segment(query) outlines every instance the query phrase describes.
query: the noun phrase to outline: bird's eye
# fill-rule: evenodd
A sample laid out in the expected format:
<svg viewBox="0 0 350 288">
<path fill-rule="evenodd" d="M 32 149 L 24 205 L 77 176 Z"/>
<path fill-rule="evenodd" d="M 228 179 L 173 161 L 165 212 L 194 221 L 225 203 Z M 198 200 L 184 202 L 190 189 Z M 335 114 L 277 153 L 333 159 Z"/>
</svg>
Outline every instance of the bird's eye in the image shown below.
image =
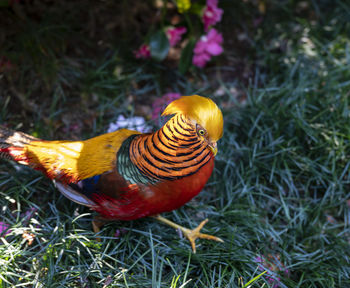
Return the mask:
<svg viewBox="0 0 350 288">
<path fill-rule="evenodd" d="M 205 131 L 201 129 L 201 130 L 198 131 L 198 134 L 202 136 L 205 134 Z"/>
</svg>

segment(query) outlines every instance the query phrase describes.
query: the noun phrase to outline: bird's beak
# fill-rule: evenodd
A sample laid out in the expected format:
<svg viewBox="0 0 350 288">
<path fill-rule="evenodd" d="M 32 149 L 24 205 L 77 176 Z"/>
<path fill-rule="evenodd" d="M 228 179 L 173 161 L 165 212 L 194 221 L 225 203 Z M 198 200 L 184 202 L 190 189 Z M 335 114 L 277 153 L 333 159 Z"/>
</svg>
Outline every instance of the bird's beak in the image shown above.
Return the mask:
<svg viewBox="0 0 350 288">
<path fill-rule="evenodd" d="M 213 142 L 209 144 L 208 147 L 210 149 L 214 156 L 216 156 L 218 150 L 217 149 L 217 143 L 215 142 Z"/>
</svg>

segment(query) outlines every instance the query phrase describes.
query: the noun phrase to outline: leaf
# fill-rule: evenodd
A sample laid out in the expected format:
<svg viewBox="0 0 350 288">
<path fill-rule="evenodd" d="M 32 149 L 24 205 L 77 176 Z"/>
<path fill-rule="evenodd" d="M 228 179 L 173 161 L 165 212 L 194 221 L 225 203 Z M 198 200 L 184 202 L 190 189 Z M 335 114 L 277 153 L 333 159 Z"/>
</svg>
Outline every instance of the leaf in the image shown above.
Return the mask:
<svg viewBox="0 0 350 288">
<path fill-rule="evenodd" d="M 265 271 L 259 274 L 259 275 L 255 277 L 245 284 L 242 288 L 246 288 L 251 284 L 257 280 L 267 272 L 268 271 Z"/>
<path fill-rule="evenodd" d="M 202 17 L 202 13 L 205 6 L 205 5 L 197 3 L 193 3 L 190 9 L 190 13 L 192 13 L 200 17 L 201 19 Z"/>
<path fill-rule="evenodd" d="M 179 13 L 183 13 L 188 11 L 191 7 L 191 0 L 176 0 L 176 3 L 178 10 Z"/>
<path fill-rule="evenodd" d="M 182 51 L 179 64 L 179 69 L 180 73 L 185 74 L 189 68 L 192 62 L 193 51 L 195 43 L 195 39 L 193 37 L 184 48 Z"/>
<path fill-rule="evenodd" d="M 8 0 L 0 0 L 0 7 L 9 7 L 10 5 L 10 1 Z"/>
<path fill-rule="evenodd" d="M 33 233 L 30 233 L 26 231 L 24 231 L 22 235 L 22 238 L 26 240 L 27 241 L 29 246 L 32 245 L 33 242 L 36 237 Z"/>
<path fill-rule="evenodd" d="M 167 55 L 168 55 L 169 47 L 170 47 L 168 39 L 166 35 L 163 31 L 158 31 L 158 32 L 151 36 L 149 46 L 150 46 L 151 56 L 156 60 L 160 61 L 164 60 Z"/>
</svg>

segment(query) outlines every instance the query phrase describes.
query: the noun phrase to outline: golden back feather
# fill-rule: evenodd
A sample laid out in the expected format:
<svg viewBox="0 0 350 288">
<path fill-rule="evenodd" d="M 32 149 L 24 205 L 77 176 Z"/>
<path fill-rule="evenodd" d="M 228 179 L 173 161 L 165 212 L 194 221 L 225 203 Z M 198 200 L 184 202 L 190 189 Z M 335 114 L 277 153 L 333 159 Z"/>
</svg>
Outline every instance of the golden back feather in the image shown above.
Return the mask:
<svg viewBox="0 0 350 288">
<path fill-rule="evenodd" d="M 169 115 L 178 114 L 182 114 L 194 120 L 204 128 L 205 128 L 208 133 L 210 140 L 216 142 L 222 137 L 223 133 L 223 116 L 221 111 L 215 103 L 211 99 L 197 95 L 193 95 L 191 96 L 183 96 L 176 100 L 170 103 L 166 108 L 162 114 L 162 116 Z"/>
<path fill-rule="evenodd" d="M 105 134 L 83 141 L 32 141 L 24 147 L 28 160 L 28 164 L 34 167 L 45 171 L 50 178 L 54 179 L 61 178 L 67 182 L 74 182 L 107 172 L 115 168 L 116 154 L 120 148 L 124 140 L 130 136 L 136 134 L 140 134 L 138 131 L 122 129 L 114 132 Z"/>
</svg>

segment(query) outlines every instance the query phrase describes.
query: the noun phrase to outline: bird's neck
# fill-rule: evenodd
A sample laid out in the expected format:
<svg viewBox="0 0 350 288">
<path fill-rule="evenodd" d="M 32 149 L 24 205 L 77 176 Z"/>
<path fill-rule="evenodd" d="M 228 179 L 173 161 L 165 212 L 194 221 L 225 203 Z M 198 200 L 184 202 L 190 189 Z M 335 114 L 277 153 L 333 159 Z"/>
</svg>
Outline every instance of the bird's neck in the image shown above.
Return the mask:
<svg viewBox="0 0 350 288">
<path fill-rule="evenodd" d="M 182 115 L 176 115 L 168 121 L 166 123 L 163 127 L 156 131 L 152 137 L 159 141 L 154 141 L 156 146 L 163 149 L 165 146 L 170 154 L 175 156 L 181 153 L 185 153 L 190 151 L 188 150 L 198 149 L 198 145 L 203 143 L 199 140 L 196 132 L 196 128 L 195 124 L 189 119 Z"/>
<path fill-rule="evenodd" d="M 136 137 L 131 141 L 129 151 L 130 159 L 135 166 L 147 177 L 155 181 L 166 180 L 173 180 L 192 175 L 198 171 L 202 167 L 209 162 L 213 156 L 204 141 L 199 139 L 196 132 L 196 125 L 183 115 L 177 115 L 172 118 L 159 130 L 152 134 L 141 135 Z"/>
</svg>

